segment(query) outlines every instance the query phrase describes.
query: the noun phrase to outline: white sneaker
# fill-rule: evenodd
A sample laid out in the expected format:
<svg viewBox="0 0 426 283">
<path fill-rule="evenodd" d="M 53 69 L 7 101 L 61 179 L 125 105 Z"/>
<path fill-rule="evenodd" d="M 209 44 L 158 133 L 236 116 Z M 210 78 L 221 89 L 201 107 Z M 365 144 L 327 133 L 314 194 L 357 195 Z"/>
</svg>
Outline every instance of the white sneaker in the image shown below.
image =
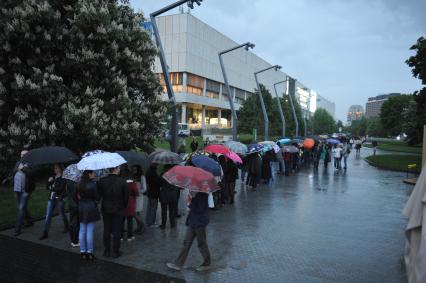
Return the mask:
<svg viewBox="0 0 426 283">
<path fill-rule="evenodd" d="M 135 240 L 135 239 L 134 235 L 133 237 L 127 239 L 128 242 Z"/>
<path fill-rule="evenodd" d="M 71 246 L 74 248 L 76 248 L 80 246 L 80 244 L 79 243 L 75 244 L 71 242 Z"/>
<path fill-rule="evenodd" d="M 171 269 L 178 271 L 182 270 L 181 269 L 181 267 L 173 263 L 168 263 L 165 265 Z"/>
</svg>

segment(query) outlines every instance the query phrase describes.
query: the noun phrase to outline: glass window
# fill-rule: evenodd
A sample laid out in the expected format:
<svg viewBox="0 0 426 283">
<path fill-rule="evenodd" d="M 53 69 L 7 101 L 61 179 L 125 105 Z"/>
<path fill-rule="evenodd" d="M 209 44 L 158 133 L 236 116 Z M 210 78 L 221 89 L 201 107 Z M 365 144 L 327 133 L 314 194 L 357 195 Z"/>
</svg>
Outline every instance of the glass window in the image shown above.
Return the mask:
<svg viewBox="0 0 426 283">
<path fill-rule="evenodd" d="M 202 88 L 195 87 L 188 85 L 187 88 L 187 92 L 191 94 L 196 94 L 194 95 L 202 96 L 203 91 Z"/>
<path fill-rule="evenodd" d="M 187 76 L 187 85 L 203 89 L 204 87 L 204 78 L 203 78 L 199 76 L 188 73 Z"/>
<path fill-rule="evenodd" d="M 219 99 L 220 87 L 220 83 L 219 83 L 215 81 L 209 80 L 207 78 L 206 83 L 206 96 L 210 98 Z"/>
</svg>

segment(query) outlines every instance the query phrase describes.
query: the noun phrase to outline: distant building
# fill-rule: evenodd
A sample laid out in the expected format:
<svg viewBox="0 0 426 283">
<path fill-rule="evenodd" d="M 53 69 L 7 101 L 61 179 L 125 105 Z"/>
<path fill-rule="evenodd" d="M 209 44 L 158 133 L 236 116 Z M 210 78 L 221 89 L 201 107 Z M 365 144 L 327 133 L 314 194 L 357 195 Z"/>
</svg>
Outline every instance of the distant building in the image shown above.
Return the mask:
<svg viewBox="0 0 426 283">
<path fill-rule="evenodd" d="M 378 117 L 380 114 L 383 103 L 391 97 L 398 96 L 402 95 L 400 94 L 402 93 L 392 93 L 388 94 L 380 95 L 373 97 L 368 98 L 368 102 L 366 104 L 366 118 L 374 117 Z"/>
<path fill-rule="evenodd" d="M 316 102 L 316 109 L 322 108 L 323 109 L 325 109 L 334 119 L 335 113 L 335 103 L 318 94 L 317 93 Z"/>
<path fill-rule="evenodd" d="M 347 115 L 347 122 L 350 126 L 354 120 L 355 121 L 356 121 L 361 119 L 364 115 L 364 108 L 360 105 L 352 105 L 351 107 L 350 105 Z"/>
</svg>

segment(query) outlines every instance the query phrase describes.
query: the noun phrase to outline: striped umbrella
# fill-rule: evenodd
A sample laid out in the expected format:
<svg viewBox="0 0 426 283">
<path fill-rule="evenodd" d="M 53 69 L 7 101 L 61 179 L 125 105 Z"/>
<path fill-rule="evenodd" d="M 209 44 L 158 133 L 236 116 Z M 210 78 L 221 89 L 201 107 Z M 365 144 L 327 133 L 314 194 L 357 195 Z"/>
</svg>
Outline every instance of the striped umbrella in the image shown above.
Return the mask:
<svg viewBox="0 0 426 283">
<path fill-rule="evenodd" d="M 149 155 L 149 159 L 150 163 L 161 164 L 161 165 L 172 164 L 178 164 L 184 161 L 181 156 L 180 156 L 176 153 L 169 151 L 158 151 L 154 152 Z"/>
</svg>

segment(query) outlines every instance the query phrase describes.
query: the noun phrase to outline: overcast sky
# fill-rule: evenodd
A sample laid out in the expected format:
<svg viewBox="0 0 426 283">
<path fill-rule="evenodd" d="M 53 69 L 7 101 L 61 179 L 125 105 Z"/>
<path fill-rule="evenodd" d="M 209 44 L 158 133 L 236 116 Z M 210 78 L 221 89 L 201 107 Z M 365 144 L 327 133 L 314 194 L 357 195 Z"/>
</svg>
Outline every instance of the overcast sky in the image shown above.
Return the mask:
<svg viewBox="0 0 426 283">
<path fill-rule="evenodd" d="M 361 104 L 364 108 L 368 97 L 391 92 L 410 93 L 420 88 L 420 80 L 413 78 L 409 67 L 405 64 L 405 60 L 414 53 L 409 49 L 421 35 L 426 37 L 426 0 L 204 0 L 201 6 L 192 10 L 192 14 L 236 41 L 242 43 L 248 41 L 255 42 L 256 48 L 252 51 L 272 64 L 281 64 L 284 71 L 318 93 L 336 103 L 336 118 L 346 122 L 346 112 L 351 104 Z M 131 4 L 136 10 L 141 11 L 148 17 L 150 13 L 171 3 L 176 0 L 131 0 Z"/>
</svg>

